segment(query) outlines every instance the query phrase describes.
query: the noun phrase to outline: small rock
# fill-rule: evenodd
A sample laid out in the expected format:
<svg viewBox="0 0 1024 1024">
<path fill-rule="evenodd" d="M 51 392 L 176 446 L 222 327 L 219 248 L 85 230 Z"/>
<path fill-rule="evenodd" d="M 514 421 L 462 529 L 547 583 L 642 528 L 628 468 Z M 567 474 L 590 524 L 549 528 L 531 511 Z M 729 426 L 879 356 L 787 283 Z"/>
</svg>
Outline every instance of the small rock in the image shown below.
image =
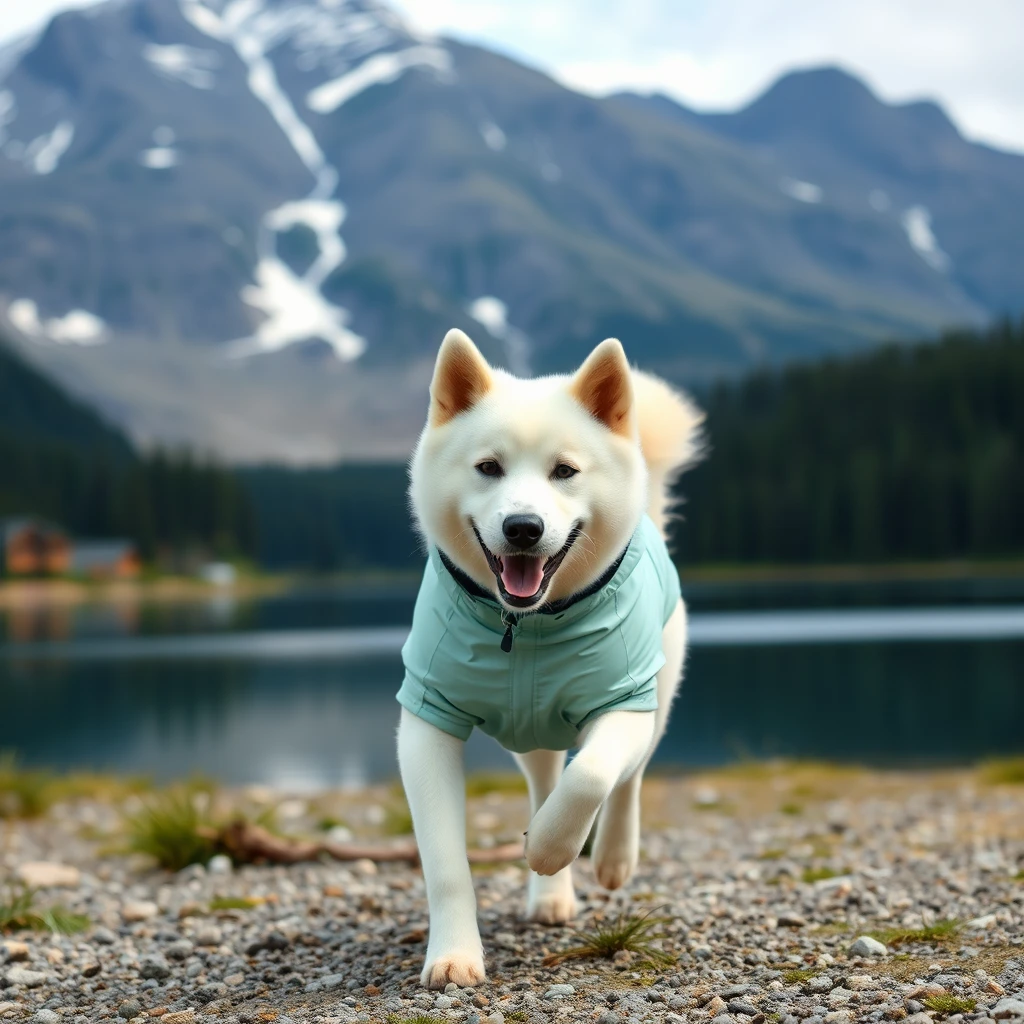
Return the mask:
<svg viewBox="0 0 1024 1024">
<path fill-rule="evenodd" d="M 126 1020 L 130 1020 L 141 1015 L 142 1011 L 142 1007 L 138 1000 L 129 999 L 120 1003 L 117 1011 L 117 1015 Z"/>
<path fill-rule="evenodd" d="M 877 940 L 869 936 L 862 935 L 854 942 L 850 948 L 851 955 L 858 956 L 883 956 L 887 955 L 888 951 L 886 946 Z"/>
<path fill-rule="evenodd" d="M 811 978 L 806 983 L 805 988 L 808 993 L 825 993 L 830 991 L 834 986 L 833 980 L 830 976 L 821 974 Z"/>
<path fill-rule="evenodd" d="M 988 979 L 985 987 L 985 991 L 1000 996 L 1005 994 L 1005 989 L 997 982 L 993 979 Z"/>
<path fill-rule="evenodd" d="M 1024 1001 L 1018 999 L 1006 997 L 1000 1000 L 996 1005 L 991 1012 L 991 1016 L 998 1021 L 1009 1020 L 1015 1023 L 1024 1021 Z"/>
<path fill-rule="evenodd" d="M 377 986 L 373 984 L 367 984 L 364 989 L 364 993 L 368 996 L 379 996 L 381 993 L 381 989 Z"/>
<path fill-rule="evenodd" d="M 750 1017 L 755 1016 L 758 1012 L 754 1006 L 747 1002 L 740 1000 L 730 1000 L 727 1005 L 727 1009 L 730 1014 L 739 1014 Z"/>
<path fill-rule="evenodd" d="M 500 1011 L 496 1010 L 481 1019 L 481 1024 L 505 1024 L 505 1019 L 504 1014 Z"/>
<path fill-rule="evenodd" d="M 60 887 L 67 888 L 76 888 L 80 885 L 81 874 L 78 868 L 53 862 L 29 862 L 19 865 L 16 872 L 18 877 L 26 886 L 35 889 Z"/>
<path fill-rule="evenodd" d="M 777 921 L 778 927 L 800 928 L 805 927 L 807 922 L 801 915 L 794 913 L 788 913 L 784 912 L 779 915 Z"/>
<path fill-rule="evenodd" d="M 81 972 L 82 976 L 86 978 L 92 978 L 98 975 L 102 970 L 100 963 L 94 961 L 86 964 L 82 967 Z"/>
<path fill-rule="evenodd" d="M 904 1024 L 932 1024 L 932 1019 L 926 1012 L 917 1012 L 904 1018 Z"/>
<path fill-rule="evenodd" d="M 135 923 L 152 919 L 159 913 L 156 903 L 149 901 L 129 901 L 124 904 L 122 908 L 122 918 L 127 923 Z"/>
<path fill-rule="evenodd" d="M 947 994 L 945 988 L 941 985 L 934 983 L 929 983 L 917 987 L 907 994 L 907 999 L 919 1000 Z"/>
<path fill-rule="evenodd" d="M 713 956 L 713 952 L 709 946 L 701 945 L 693 948 L 692 955 L 699 960 L 710 960 Z"/>
<path fill-rule="evenodd" d="M 43 1008 L 36 1012 L 31 1019 L 32 1024 L 59 1024 L 60 1018 L 58 1014 L 51 1009 Z"/>
<path fill-rule="evenodd" d="M 233 871 L 233 862 L 229 856 L 222 854 L 218 854 L 211 858 L 207 865 L 207 869 L 210 874 L 223 876 L 230 875 Z"/>
<path fill-rule="evenodd" d="M 436 1009 L 445 1010 L 452 1008 L 455 1001 L 451 996 L 445 995 L 438 995 L 434 1001 L 434 1006 Z"/>
<path fill-rule="evenodd" d="M 190 1008 L 180 1011 L 168 1013 L 161 1018 L 161 1024 L 195 1024 L 196 1020 L 196 1015 L 194 1010 Z"/>
<path fill-rule="evenodd" d="M 7 971 L 6 976 L 7 982 L 11 985 L 22 985 L 28 988 L 36 988 L 41 986 L 48 980 L 48 976 L 44 973 L 20 967 L 14 967 Z"/>
<path fill-rule="evenodd" d="M 877 989 L 879 986 L 875 979 L 869 975 L 852 975 L 847 978 L 846 986 L 853 991 L 863 991 Z"/>
<path fill-rule="evenodd" d="M 193 993 L 195 1000 L 202 1003 L 208 1003 L 221 998 L 227 995 L 228 989 L 224 983 L 218 982 L 212 982 L 199 986 Z"/>
<path fill-rule="evenodd" d="M 230 987 L 238 987 L 244 983 L 245 977 L 240 971 L 227 976 L 223 979 L 225 984 Z"/>
<path fill-rule="evenodd" d="M 182 938 L 183 939 L 177 939 L 168 944 L 165 950 L 165 955 L 172 960 L 182 961 L 191 956 L 194 950 L 194 945 L 190 940 Z"/>
<path fill-rule="evenodd" d="M 611 1011 L 607 1011 L 597 1018 L 596 1024 L 620 1024 L 620 1019 L 619 1015 Z"/>
<path fill-rule="evenodd" d="M 116 935 L 111 931 L 104 927 L 97 927 L 92 934 L 92 941 L 100 945 L 112 945 L 116 943 L 117 939 Z"/>
<path fill-rule="evenodd" d="M 25 961 L 29 959 L 30 953 L 30 947 L 26 943 L 14 940 L 8 940 L 2 944 L 6 951 L 8 961 Z"/>
<path fill-rule="evenodd" d="M 634 954 L 628 950 L 618 950 L 612 958 L 612 963 L 620 965 L 626 965 L 632 962 L 634 958 Z"/>
<path fill-rule="evenodd" d="M 574 994 L 575 990 L 574 986 L 567 984 L 557 984 L 549 987 L 544 996 L 545 999 L 560 999 Z"/>
<path fill-rule="evenodd" d="M 725 1000 L 718 996 L 715 996 L 705 1004 L 705 1010 L 710 1017 L 715 1018 L 725 1013 L 727 1006 Z"/>
<path fill-rule="evenodd" d="M 444 989 L 444 993 L 449 995 L 453 995 L 459 993 L 459 986 L 453 982 L 449 982 Z"/>
<path fill-rule="evenodd" d="M 986 930 L 995 926 L 997 922 L 996 914 L 990 913 L 968 921 L 966 927 L 972 930 Z"/>
<path fill-rule="evenodd" d="M 740 984 L 729 987 L 721 992 L 721 997 L 727 1000 L 748 994 L 750 992 L 755 990 L 755 986 L 744 984 Z"/>
<path fill-rule="evenodd" d="M 206 947 L 211 947 L 220 945 L 222 938 L 222 931 L 217 925 L 207 923 L 198 928 L 194 935 L 193 940 L 197 946 Z"/>
<path fill-rule="evenodd" d="M 164 980 L 170 976 L 171 970 L 166 961 L 161 957 L 152 956 L 143 958 L 140 963 L 139 972 L 141 978 L 148 979 Z"/>
<path fill-rule="evenodd" d="M 734 1020 L 727 1012 L 714 1017 L 712 1024 L 735 1024 Z"/>
</svg>

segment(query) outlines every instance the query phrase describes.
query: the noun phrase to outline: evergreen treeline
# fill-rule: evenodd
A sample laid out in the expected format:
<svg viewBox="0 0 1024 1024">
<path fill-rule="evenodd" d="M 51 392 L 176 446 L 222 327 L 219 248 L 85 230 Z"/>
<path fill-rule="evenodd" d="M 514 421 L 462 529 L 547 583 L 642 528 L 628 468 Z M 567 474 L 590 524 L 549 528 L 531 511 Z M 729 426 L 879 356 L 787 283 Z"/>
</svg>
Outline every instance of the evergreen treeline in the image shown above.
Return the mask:
<svg viewBox="0 0 1024 1024">
<path fill-rule="evenodd" d="M 74 401 L 11 353 L 0 347 L 0 518 L 28 516 L 48 519 L 79 537 L 126 537 L 136 541 L 143 558 L 175 559 L 190 551 L 220 556 L 252 553 L 255 537 L 251 500 L 235 472 L 182 455 L 136 455 L 125 437 L 90 410 Z"/>
<path fill-rule="evenodd" d="M 674 547 L 682 562 L 830 562 L 1024 555 L 1024 324 L 1004 324 L 984 333 L 958 332 L 933 343 L 884 347 L 858 357 L 758 373 L 697 396 L 707 411 L 708 459 L 681 479 L 686 500 Z M 346 466 L 316 471 L 257 470 L 244 473 L 259 518 L 259 558 L 268 566 L 324 569 L 416 567 L 422 557 L 408 525 L 403 466 Z"/>
<path fill-rule="evenodd" d="M 707 397 L 709 454 L 707 461 L 683 478 L 685 520 L 678 528 L 678 552 L 687 562 L 830 562 L 1024 555 L 1024 323 L 1005 322 L 984 333 L 955 332 L 932 344 L 886 347 L 858 357 L 755 374 L 741 382 L 718 387 Z"/>
</svg>

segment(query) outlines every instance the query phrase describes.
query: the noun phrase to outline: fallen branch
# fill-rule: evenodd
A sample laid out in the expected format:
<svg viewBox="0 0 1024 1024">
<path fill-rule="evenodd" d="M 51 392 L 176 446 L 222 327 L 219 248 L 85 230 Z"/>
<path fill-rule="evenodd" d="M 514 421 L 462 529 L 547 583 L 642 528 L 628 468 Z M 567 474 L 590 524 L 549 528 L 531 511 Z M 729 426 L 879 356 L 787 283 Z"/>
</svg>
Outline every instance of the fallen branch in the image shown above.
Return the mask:
<svg viewBox="0 0 1024 1024">
<path fill-rule="evenodd" d="M 336 843 L 284 838 L 273 834 L 260 826 L 240 819 L 222 828 L 203 827 L 197 830 L 201 837 L 214 843 L 237 863 L 258 863 L 291 864 L 317 860 L 325 854 L 336 860 L 346 862 L 367 859 L 378 863 L 391 862 L 402 862 L 419 865 L 419 853 L 414 841 L 399 846 L 378 844 Z M 505 863 L 522 859 L 524 855 L 522 843 L 511 843 L 487 849 L 474 849 L 467 852 L 470 863 Z"/>
</svg>

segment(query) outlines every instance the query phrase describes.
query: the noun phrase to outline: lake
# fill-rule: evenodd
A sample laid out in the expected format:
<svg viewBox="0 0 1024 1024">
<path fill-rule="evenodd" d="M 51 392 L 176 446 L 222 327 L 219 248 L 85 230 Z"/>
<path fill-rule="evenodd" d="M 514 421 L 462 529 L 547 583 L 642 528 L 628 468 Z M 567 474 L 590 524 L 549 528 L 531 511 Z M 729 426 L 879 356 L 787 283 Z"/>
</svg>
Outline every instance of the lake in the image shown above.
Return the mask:
<svg viewBox="0 0 1024 1024">
<path fill-rule="evenodd" d="M 262 782 L 302 790 L 338 785 L 351 786 L 395 777 L 394 735 L 401 668 L 398 652 L 416 595 L 411 585 L 371 585 L 364 588 L 312 585 L 274 596 L 239 600 L 221 594 L 200 602 L 46 607 L 0 613 L 0 751 L 14 750 L 23 763 L 59 768 L 107 770 L 170 779 L 201 773 L 232 783 Z M 664 767 L 712 766 L 749 758 L 792 757 L 900 766 L 961 763 L 994 756 L 1024 754 L 1024 579 L 992 579 L 878 584 L 701 584 L 684 587 L 691 611 L 691 648 L 684 684 L 655 762 Z M 466 748 L 470 769 L 510 768 L 511 758 L 487 738 L 476 734 Z"/>
</svg>

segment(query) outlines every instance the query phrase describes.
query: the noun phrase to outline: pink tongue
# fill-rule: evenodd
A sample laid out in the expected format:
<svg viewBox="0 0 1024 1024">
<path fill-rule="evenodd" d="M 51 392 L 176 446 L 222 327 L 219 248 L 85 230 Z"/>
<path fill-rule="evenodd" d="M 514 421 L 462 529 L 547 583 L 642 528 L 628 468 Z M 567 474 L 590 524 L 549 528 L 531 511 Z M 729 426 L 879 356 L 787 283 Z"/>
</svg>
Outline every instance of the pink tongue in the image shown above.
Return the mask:
<svg viewBox="0 0 1024 1024">
<path fill-rule="evenodd" d="M 543 561 L 540 557 L 522 555 L 506 556 L 502 558 L 503 566 L 501 577 L 506 591 L 513 596 L 523 598 L 533 597 L 540 588 L 543 577 Z"/>
</svg>

